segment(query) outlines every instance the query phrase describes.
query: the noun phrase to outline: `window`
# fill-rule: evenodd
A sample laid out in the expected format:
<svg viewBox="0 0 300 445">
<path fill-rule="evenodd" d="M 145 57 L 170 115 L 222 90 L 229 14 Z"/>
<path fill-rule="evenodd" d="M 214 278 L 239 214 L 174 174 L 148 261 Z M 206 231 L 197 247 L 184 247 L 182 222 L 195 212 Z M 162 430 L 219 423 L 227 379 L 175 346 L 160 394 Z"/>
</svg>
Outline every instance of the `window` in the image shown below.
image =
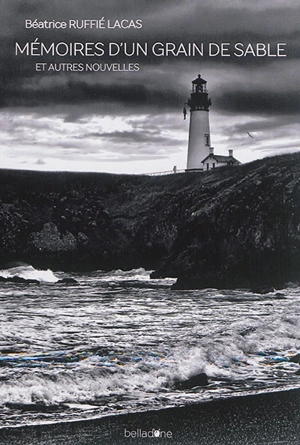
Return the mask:
<svg viewBox="0 0 300 445">
<path fill-rule="evenodd" d="M 212 166 L 212 168 L 215 168 L 215 163 L 213 163 Z"/>
<path fill-rule="evenodd" d="M 207 170 L 209 170 L 209 163 L 207 163 L 206 166 L 207 166 Z"/>
<path fill-rule="evenodd" d="M 205 137 L 205 146 L 210 146 L 210 134 L 207 134 L 206 132 Z"/>
</svg>

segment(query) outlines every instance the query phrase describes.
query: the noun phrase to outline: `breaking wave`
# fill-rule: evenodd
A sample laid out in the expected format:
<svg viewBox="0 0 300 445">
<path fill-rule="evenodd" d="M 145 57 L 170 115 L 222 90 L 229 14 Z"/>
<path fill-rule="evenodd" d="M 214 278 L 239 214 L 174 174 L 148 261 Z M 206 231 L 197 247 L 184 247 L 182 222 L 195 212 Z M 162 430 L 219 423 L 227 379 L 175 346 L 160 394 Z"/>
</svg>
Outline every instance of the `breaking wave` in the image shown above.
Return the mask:
<svg viewBox="0 0 300 445">
<path fill-rule="evenodd" d="M 45 270 L 41 270 L 37 269 L 30 265 L 23 265 L 0 270 L 0 277 L 4 279 L 9 281 L 13 279 L 18 278 L 28 281 L 33 280 L 43 283 L 55 283 L 59 281 L 59 278 L 54 275 L 53 271 L 49 269 Z"/>
</svg>

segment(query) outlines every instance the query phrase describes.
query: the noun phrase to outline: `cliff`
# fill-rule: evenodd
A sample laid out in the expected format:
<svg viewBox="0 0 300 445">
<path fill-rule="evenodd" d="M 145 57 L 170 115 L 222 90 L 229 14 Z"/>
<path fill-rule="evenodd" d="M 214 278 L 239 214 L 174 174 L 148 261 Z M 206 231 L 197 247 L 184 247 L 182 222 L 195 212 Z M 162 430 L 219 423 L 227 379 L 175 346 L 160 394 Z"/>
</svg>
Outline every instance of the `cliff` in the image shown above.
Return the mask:
<svg viewBox="0 0 300 445">
<path fill-rule="evenodd" d="M 138 267 L 154 269 L 153 277 L 178 276 L 178 287 L 244 287 L 265 285 L 280 286 L 287 281 L 300 281 L 300 153 L 268 158 L 232 168 L 224 167 L 209 172 L 177 174 L 158 177 L 135 175 L 119 175 L 88 173 L 35 172 L 25 171 L 0 170 L 0 267 L 6 267 L 10 261 L 23 261 L 39 268 L 49 267 L 56 270 L 128 269 Z"/>
</svg>

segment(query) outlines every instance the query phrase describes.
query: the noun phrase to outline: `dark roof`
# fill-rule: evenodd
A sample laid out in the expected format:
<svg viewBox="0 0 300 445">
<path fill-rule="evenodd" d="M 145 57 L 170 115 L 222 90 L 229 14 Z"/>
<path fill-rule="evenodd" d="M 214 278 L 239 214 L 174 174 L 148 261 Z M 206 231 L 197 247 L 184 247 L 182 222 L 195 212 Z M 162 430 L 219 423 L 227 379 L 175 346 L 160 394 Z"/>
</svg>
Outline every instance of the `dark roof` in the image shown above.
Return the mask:
<svg viewBox="0 0 300 445">
<path fill-rule="evenodd" d="M 206 80 L 202 79 L 200 73 L 196 79 L 192 81 L 192 84 L 200 85 L 202 84 L 206 84 L 207 82 Z"/>
<path fill-rule="evenodd" d="M 227 156 L 210 154 L 204 158 L 201 162 L 204 163 L 208 158 L 212 158 L 216 160 L 218 163 L 222 163 L 226 164 L 231 163 L 236 163 L 240 164 L 240 161 L 239 161 L 232 156 Z"/>
</svg>

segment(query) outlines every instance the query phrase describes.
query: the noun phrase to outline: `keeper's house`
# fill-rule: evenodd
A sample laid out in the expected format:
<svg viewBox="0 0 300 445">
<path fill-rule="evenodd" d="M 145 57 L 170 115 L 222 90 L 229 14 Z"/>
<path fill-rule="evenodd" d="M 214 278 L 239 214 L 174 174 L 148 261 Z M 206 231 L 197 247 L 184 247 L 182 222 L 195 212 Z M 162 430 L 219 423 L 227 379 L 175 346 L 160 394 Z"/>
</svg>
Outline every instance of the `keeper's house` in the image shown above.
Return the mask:
<svg viewBox="0 0 300 445">
<path fill-rule="evenodd" d="M 225 166 L 232 166 L 239 165 L 240 163 L 237 159 L 233 157 L 233 150 L 231 149 L 227 151 L 229 152 L 228 156 L 220 155 L 215 155 L 214 153 L 214 149 L 213 147 L 209 147 L 209 154 L 201 161 L 203 166 L 203 170 L 210 170 L 218 167 Z"/>
</svg>

